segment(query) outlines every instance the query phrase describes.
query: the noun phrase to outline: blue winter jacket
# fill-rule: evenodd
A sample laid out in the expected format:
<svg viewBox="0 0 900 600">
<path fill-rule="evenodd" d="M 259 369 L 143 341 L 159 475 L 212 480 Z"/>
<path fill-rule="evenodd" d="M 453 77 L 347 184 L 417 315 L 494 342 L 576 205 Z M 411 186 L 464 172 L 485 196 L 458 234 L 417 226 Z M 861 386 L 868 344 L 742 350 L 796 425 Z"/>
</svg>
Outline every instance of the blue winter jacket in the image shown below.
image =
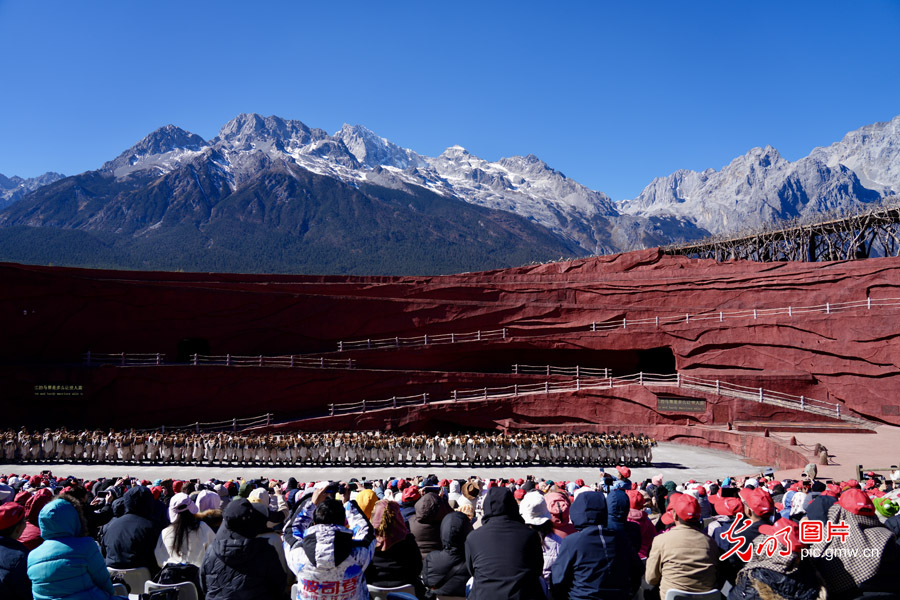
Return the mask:
<svg viewBox="0 0 900 600">
<path fill-rule="evenodd" d="M 637 553 L 624 533 L 606 528 L 608 513 L 606 500 L 601 492 L 585 492 L 578 495 L 571 507 L 570 517 L 578 532 L 563 539 L 557 559 L 551 567 L 551 590 L 553 598 L 565 598 L 571 600 L 584 600 L 596 598 L 615 600 L 626 600 L 631 598 L 639 580 L 641 564 Z"/>
<path fill-rule="evenodd" d="M 57 499 L 52 501 L 41 510 L 38 519 L 42 537 L 45 541 L 28 555 L 28 575 L 32 582 L 32 591 L 35 600 L 109 600 L 113 595 L 113 587 L 99 548 L 92 538 L 82 536 L 82 522 L 75 507 L 67 500 Z"/>
<path fill-rule="evenodd" d="M 642 534 L 640 524 L 628 521 L 628 516 L 630 508 L 630 504 L 628 496 L 623 489 L 614 489 L 606 496 L 607 512 L 607 519 L 605 524 L 610 530 L 619 531 L 625 535 L 635 550 L 640 549 L 642 542 Z"/>
</svg>

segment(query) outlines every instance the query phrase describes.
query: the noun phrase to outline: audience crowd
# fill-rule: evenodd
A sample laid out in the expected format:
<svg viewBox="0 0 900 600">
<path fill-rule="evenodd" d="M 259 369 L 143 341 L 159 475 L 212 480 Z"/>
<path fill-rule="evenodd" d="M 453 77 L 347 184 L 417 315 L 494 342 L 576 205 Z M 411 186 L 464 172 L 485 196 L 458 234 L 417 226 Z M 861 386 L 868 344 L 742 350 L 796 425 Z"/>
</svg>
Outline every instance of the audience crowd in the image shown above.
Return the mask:
<svg viewBox="0 0 900 600">
<path fill-rule="evenodd" d="M 635 482 L 627 465 L 614 470 L 593 470 L 586 480 L 552 481 L 537 478 L 441 480 L 432 475 L 401 479 L 304 482 L 269 480 L 139 480 L 129 477 L 87 480 L 42 473 L 0 475 L 0 599 L 9 600 L 65 598 L 104 599 L 115 597 L 110 571 L 145 567 L 157 583 L 192 582 L 207 600 L 280 599 L 292 597 L 304 600 L 368 599 L 368 586 L 387 588 L 407 586 L 418 599 L 461 597 L 473 599 L 664 599 L 670 590 L 696 593 L 719 590 L 731 600 L 900 598 L 900 470 L 884 478 L 870 472 L 865 479 L 839 482 L 810 478 L 776 480 L 771 473 L 745 478 L 676 482 L 661 475 Z"/>
</svg>

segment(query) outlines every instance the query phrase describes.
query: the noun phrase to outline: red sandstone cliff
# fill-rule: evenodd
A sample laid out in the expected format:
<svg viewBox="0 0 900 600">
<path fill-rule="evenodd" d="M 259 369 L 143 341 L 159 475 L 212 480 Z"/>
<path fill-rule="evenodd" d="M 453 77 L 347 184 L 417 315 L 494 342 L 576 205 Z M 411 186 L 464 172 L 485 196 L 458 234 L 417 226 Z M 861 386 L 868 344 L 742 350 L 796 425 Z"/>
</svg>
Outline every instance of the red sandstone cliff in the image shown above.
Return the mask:
<svg viewBox="0 0 900 600">
<path fill-rule="evenodd" d="M 289 418 L 329 403 L 409 395 L 426 391 L 438 396 L 456 388 L 507 385 L 511 364 L 561 364 L 611 368 L 617 373 L 669 370 L 836 402 L 864 417 L 900 425 L 900 402 L 893 393 L 900 379 L 899 305 L 814 312 L 717 320 L 718 312 L 820 305 L 900 297 L 900 258 L 832 263 L 722 263 L 665 256 L 651 250 L 570 262 L 443 277 L 323 277 L 97 271 L 0 264 L 0 310 L 4 331 L 0 349 L 2 393 L 12 424 L 47 420 L 152 425 L 276 412 L 276 418 Z M 79 364 L 84 352 L 161 352 L 168 361 L 176 361 L 181 340 L 203 340 L 212 354 L 263 355 L 335 352 L 339 340 L 435 335 L 507 328 L 507 340 L 342 353 L 357 360 L 358 370 L 342 371 L 173 366 L 169 367 L 85 368 Z M 600 419 L 645 423 L 690 422 L 692 416 L 659 414 L 646 398 L 640 410 L 628 412 L 624 399 L 584 393 L 556 413 L 576 423 Z M 508 419 L 545 423 L 547 408 L 533 402 L 503 403 L 479 410 L 485 425 Z M 764 408 L 716 409 L 712 401 L 703 422 L 739 418 L 806 418 Z M 591 332 L 591 323 L 683 315 L 686 323 Z M 84 386 L 84 398 L 34 396 L 34 385 L 72 381 Z M 470 419 L 462 408 L 441 413 L 443 421 L 460 423 Z"/>
</svg>

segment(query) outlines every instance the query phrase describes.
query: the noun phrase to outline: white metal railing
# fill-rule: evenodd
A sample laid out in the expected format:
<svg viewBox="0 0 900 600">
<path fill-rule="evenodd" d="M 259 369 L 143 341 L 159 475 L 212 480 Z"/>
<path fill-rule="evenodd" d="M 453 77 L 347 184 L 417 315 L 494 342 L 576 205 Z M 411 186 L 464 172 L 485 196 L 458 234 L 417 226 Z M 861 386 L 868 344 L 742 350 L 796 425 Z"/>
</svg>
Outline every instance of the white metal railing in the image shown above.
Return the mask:
<svg viewBox="0 0 900 600">
<path fill-rule="evenodd" d="M 567 367 L 547 365 L 523 365 L 515 364 L 512 368 L 513 374 L 533 374 L 551 376 L 551 375 L 572 376 L 579 379 L 583 377 L 588 378 L 598 377 L 603 378 L 608 378 L 612 375 L 610 369 L 606 368 L 590 368 L 578 366 Z"/>
<path fill-rule="evenodd" d="M 870 309 L 884 307 L 900 307 L 900 298 L 874 299 L 867 296 L 866 300 L 829 303 L 810 306 L 792 306 L 773 308 L 759 308 L 732 310 L 706 310 L 696 313 L 681 313 L 646 318 L 632 319 L 627 317 L 600 322 L 592 322 L 587 328 L 593 332 L 601 332 L 640 327 L 651 328 L 715 321 L 724 322 L 736 319 L 754 320 L 783 315 L 793 318 L 800 315 L 819 314 L 829 315 L 835 313 L 856 309 Z M 465 333 L 456 333 L 371 339 L 338 342 L 338 351 L 396 348 L 467 342 L 488 341 L 511 338 L 513 334 L 509 328 Z M 523 333 L 516 333 L 516 337 L 523 337 Z"/>
<path fill-rule="evenodd" d="M 199 422 L 174 426 L 167 425 L 163 425 L 153 428 L 134 430 L 142 432 L 161 431 L 192 431 L 197 433 L 204 432 L 226 431 L 227 430 L 236 431 L 246 428 L 271 425 L 273 416 L 272 412 L 265 414 L 251 417 L 240 418 L 211 422 Z"/>
<path fill-rule="evenodd" d="M 260 355 L 252 356 L 221 355 L 215 356 L 193 354 L 192 359 L 192 365 L 218 365 L 242 367 L 247 366 L 262 367 L 266 366 L 273 367 L 297 367 L 343 369 L 351 369 L 355 367 L 355 361 L 351 359 L 327 359 L 323 357 L 308 357 L 300 355 L 291 355 L 269 356 Z"/>
<path fill-rule="evenodd" d="M 583 390 L 612 389 L 636 385 L 648 387 L 672 387 L 706 393 L 748 401 L 763 403 L 816 414 L 849 422 L 864 424 L 865 420 L 845 414 L 840 404 L 758 388 L 743 386 L 719 380 L 705 380 L 679 373 L 668 375 L 641 373 L 621 377 L 589 378 L 560 381 L 546 381 L 541 383 L 461 390 L 453 390 L 448 398 L 433 399 L 426 393 L 410 396 L 327 405 L 330 416 L 442 402 L 454 402 L 515 397 L 538 394 L 567 393 Z"/>
<path fill-rule="evenodd" d="M 882 307 L 900 307 L 900 298 L 873 299 L 868 297 L 864 300 L 832 303 L 809 306 L 791 306 L 775 308 L 757 308 L 726 311 L 722 310 L 718 311 L 712 310 L 693 314 L 686 313 L 637 319 L 626 318 L 591 323 L 590 330 L 595 332 L 640 327 L 654 328 L 669 325 L 677 325 L 701 322 L 723 322 L 734 319 L 755 320 L 768 317 L 785 315 L 789 317 L 812 314 L 823 314 L 828 315 L 849 310 L 863 308 L 867 310 Z"/>
<path fill-rule="evenodd" d="M 421 346 L 497 340 L 507 339 L 508 335 L 507 327 L 502 329 L 461 333 L 453 333 L 407 337 L 399 337 L 345 341 L 338 341 L 338 352 L 351 350 L 397 348 L 415 346 Z"/>
<path fill-rule="evenodd" d="M 165 364 L 165 354 L 159 353 L 96 353 L 89 351 L 83 355 L 84 361 L 87 366 L 110 364 L 122 366 L 156 366 Z"/>
<path fill-rule="evenodd" d="M 262 367 L 294 367 L 336 369 L 352 369 L 356 367 L 356 361 L 352 359 L 327 359 L 323 357 L 313 357 L 301 355 L 287 355 L 267 356 L 263 355 L 245 356 L 227 354 L 223 355 L 201 355 L 197 353 L 190 355 L 189 364 L 197 366 Z M 165 354 L 116 353 L 106 354 L 88 352 L 83 356 L 86 366 L 110 364 L 121 366 L 159 366 L 185 363 L 173 363 L 165 361 Z"/>
</svg>

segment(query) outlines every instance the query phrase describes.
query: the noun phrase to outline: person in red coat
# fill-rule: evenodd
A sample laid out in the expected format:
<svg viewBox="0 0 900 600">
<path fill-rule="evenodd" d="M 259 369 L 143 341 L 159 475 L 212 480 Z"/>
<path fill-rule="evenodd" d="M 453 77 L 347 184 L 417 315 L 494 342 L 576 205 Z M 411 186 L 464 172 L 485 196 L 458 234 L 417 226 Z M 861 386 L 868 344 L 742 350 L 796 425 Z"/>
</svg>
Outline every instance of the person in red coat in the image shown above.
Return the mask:
<svg viewBox="0 0 900 600">
<path fill-rule="evenodd" d="M 25 528 L 18 541 L 24 545 L 29 552 L 40 545 L 44 541 L 41 535 L 38 519 L 41 509 L 53 499 L 53 492 L 48 488 L 42 488 L 33 493 L 25 504 Z"/>
<path fill-rule="evenodd" d="M 638 550 L 638 554 L 641 559 L 648 558 L 653 541 L 657 534 L 656 528 L 644 510 L 645 499 L 642 493 L 637 490 L 627 490 L 630 507 L 628 515 L 628 521 L 638 524 L 640 526 L 641 538 L 641 544 Z"/>
</svg>

